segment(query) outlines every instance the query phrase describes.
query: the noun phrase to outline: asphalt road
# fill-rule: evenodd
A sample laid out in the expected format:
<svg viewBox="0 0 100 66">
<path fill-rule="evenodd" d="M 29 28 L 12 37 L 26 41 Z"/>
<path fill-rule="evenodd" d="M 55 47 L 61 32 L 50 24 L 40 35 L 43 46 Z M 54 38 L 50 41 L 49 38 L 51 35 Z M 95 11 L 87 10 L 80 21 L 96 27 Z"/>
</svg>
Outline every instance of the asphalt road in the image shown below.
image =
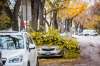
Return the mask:
<svg viewBox="0 0 100 66">
<path fill-rule="evenodd" d="M 87 63 L 86 64 L 88 64 L 89 66 L 100 66 L 100 36 L 87 36 L 87 37 L 81 37 L 78 40 L 79 41 L 79 45 L 80 45 L 80 52 L 81 52 L 81 57 L 87 60 Z M 90 65 L 89 65 L 90 64 Z"/>
<path fill-rule="evenodd" d="M 61 59 L 55 58 L 57 59 L 53 58 L 47 59 L 46 58 L 44 59 L 40 59 L 39 62 L 40 64 L 38 65 L 43 66 L 100 66 L 100 36 L 93 36 L 95 37 L 91 36 L 83 37 L 85 36 L 81 37 L 80 37 L 77 39 L 79 43 L 81 56 L 79 59 L 71 60 L 65 59 L 59 58 Z"/>
</svg>

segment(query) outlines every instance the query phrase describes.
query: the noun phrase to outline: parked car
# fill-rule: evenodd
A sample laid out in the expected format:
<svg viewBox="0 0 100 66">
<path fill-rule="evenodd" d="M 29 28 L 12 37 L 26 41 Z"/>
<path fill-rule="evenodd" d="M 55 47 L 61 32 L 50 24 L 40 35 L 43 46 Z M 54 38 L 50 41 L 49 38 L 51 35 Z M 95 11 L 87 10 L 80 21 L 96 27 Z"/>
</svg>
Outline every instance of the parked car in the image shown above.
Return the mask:
<svg viewBox="0 0 100 66">
<path fill-rule="evenodd" d="M 98 32 L 97 34 L 96 30 L 90 29 L 92 30 L 86 29 L 84 30 L 83 31 L 83 32 L 76 34 L 72 35 L 73 38 L 85 37 L 89 36 L 87 37 L 92 36 L 98 36 Z"/>
<path fill-rule="evenodd" d="M 52 46 L 44 45 L 45 46 L 41 46 L 39 49 L 38 47 L 38 56 L 41 57 L 62 57 L 63 55 L 63 50 L 62 50 L 57 46 Z"/>
<path fill-rule="evenodd" d="M 97 36 L 99 34 L 95 31 L 97 30 L 90 29 L 92 30 L 87 29 L 86 30 L 82 30 L 84 31 L 79 35 L 90 36 Z"/>
<path fill-rule="evenodd" d="M 37 62 L 38 64 L 37 57 L 37 52 L 35 44 L 32 39 L 30 35 L 28 33 L 24 32 L 3 32 L 1 33 L 0 34 L 0 49 L 2 53 L 2 58 L 3 66 L 37 66 L 38 65 Z"/>
</svg>

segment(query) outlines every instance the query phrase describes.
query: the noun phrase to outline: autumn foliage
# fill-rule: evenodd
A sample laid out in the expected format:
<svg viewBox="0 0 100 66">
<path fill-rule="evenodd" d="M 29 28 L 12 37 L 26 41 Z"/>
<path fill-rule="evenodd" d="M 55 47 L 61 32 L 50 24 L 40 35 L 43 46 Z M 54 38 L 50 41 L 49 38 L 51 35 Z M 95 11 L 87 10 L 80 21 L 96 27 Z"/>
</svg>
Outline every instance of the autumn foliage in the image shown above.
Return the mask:
<svg viewBox="0 0 100 66">
<path fill-rule="evenodd" d="M 71 4 L 69 4 L 67 8 L 67 6 L 62 9 L 60 9 L 58 13 L 59 15 L 57 16 L 63 19 L 68 18 L 72 18 L 76 16 L 77 16 L 84 11 L 85 11 L 86 7 L 86 4 L 84 3 L 74 3 L 76 4 L 73 3 Z M 66 5 L 65 2 L 64 4 Z"/>
<path fill-rule="evenodd" d="M 2 15 L 0 15 L 0 30 L 9 29 L 11 26 L 11 20 L 8 16 Z"/>
</svg>

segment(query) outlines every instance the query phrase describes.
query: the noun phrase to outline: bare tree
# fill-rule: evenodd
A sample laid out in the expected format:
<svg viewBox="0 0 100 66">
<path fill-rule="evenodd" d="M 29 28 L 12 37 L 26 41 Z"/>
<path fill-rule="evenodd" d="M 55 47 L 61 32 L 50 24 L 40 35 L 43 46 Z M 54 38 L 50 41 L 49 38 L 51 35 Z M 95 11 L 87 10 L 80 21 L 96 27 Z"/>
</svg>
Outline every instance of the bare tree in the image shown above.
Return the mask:
<svg viewBox="0 0 100 66">
<path fill-rule="evenodd" d="M 32 12 L 32 20 L 31 25 L 34 31 L 43 30 L 44 30 L 43 27 L 45 26 L 44 19 L 44 15 L 43 17 L 44 12 L 44 8 L 45 0 L 31 0 Z"/>
</svg>

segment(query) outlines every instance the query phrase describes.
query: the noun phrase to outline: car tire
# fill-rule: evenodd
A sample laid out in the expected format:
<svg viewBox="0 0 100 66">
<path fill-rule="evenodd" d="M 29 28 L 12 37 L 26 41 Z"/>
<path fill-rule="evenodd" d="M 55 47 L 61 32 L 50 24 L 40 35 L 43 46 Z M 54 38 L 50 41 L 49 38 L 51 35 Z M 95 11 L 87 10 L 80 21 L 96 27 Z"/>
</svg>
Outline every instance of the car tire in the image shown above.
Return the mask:
<svg viewBox="0 0 100 66">
<path fill-rule="evenodd" d="M 39 66 L 39 59 L 37 57 L 37 62 L 36 66 Z"/>
<path fill-rule="evenodd" d="M 27 66 L 30 66 L 30 62 L 28 60 Z"/>
</svg>

